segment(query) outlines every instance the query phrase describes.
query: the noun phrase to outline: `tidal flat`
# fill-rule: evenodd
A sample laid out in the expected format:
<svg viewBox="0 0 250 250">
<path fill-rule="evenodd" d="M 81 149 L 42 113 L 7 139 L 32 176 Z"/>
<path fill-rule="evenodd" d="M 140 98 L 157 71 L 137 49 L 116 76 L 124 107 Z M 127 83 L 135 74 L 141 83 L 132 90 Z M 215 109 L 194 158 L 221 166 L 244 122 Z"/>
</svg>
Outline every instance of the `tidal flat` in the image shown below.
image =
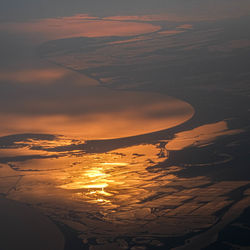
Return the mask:
<svg viewBox="0 0 250 250">
<path fill-rule="evenodd" d="M 249 22 L 249 16 L 210 21 L 170 21 L 160 16 L 134 17 L 130 16 L 102 18 L 87 16 L 74 16 L 65 18 L 48 19 L 32 23 L 13 23 L 7 28 L 15 33 L 18 26 L 28 37 L 37 35 L 28 47 L 25 42 L 21 50 L 25 52 L 5 66 L 0 74 L 0 118 L 0 192 L 3 197 L 0 202 L 22 203 L 32 208 L 31 216 L 39 211 L 35 217 L 49 229 L 53 229 L 60 239 L 59 249 L 72 250 L 89 249 L 94 250 L 107 249 L 111 250 L 128 249 L 233 249 L 249 247 L 247 240 L 237 232 L 249 233 L 250 176 L 249 165 L 249 68 L 249 34 L 239 29 Z M 81 22 L 91 22 L 92 31 L 79 29 Z M 44 238 L 36 241 L 54 244 L 54 240 Z M 124 28 L 115 36 L 117 26 L 121 21 Z M 97 26 L 105 20 L 106 33 Z M 136 30 L 126 23 L 130 21 L 137 22 Z M 46 229 L 37 236 L 46 237 Z M 55 27 L 68 27 L 55 32 Z M 0 211 L 11 216 L 12 211 Z"/>
</svg>

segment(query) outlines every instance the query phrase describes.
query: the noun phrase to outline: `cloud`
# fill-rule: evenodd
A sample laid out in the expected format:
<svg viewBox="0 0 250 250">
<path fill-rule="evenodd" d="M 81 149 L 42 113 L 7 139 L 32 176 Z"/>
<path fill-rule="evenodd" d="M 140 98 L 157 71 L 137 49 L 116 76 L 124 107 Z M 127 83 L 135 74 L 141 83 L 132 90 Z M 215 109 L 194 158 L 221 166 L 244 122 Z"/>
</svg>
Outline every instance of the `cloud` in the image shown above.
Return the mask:
<svg viewBox="0 0 250 250">
<path fill-rule="evenodd" d="M 39 18 L 43 18 L 65 16 L 71 16 L 80 13 L 91 13 L 91 15 L 104 16 L 131 16 L 131 17 L 139 15 L 145 16 L 144 20 L 153 14 L 167 15 L 169 20 L 175 21 L 180 19 L 193 20 L 204 20 L 219 19 L 227 17 L 247 15 L 249 14 L 250 6 L 249 0 L 211 0 L 207 1 L 195 0 L 190 1 L 184 0 L 126 0 L 107 0 L 103 1 L 97 0 L 75 0 L 73 4 L 66 0 L 21 0 L 1 0 L 0 16 L 0 20 L 29 20 Z"/>
</svg>

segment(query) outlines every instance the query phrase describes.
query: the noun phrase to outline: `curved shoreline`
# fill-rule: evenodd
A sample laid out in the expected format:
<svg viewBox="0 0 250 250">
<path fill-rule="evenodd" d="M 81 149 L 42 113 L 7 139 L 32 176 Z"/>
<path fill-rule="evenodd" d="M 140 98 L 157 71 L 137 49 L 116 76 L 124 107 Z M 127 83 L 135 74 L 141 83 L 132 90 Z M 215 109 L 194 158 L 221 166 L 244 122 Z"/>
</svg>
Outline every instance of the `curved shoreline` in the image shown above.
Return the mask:
<svg viewBox="0 0 250 250">
<path fill-rule="evenodd" d="M 51 134 L 61 134 L 69 137 L 78 138 L 85 140 L 93 140 L 116 139 L 142 135 L 149 134 L 164 130 L 178 126 L 192 118 L 195 112 L 193 107 L 188 103 L 180 99 L 159 93 L 153 93 L 147 92 L 115 90 L 102 86 L 89 85 L 89 83 L 93 84 L 96 79 L 84 76 L 82 80 L 77 73 L 65 69 L 65 77 L 61 80 L 56 82 L 50 86 L 36 86 L 45 94 L 50 91 L 50 97 L 46 100 L 48 104 L 43 102 L 39 94 L 34 96 L 38 101 L 29 103 L 32 108 L 26 108 L 27 100 L 22 100 L 23 104 L 18 106 L 14 103 L 2 113 L 0 109 L 0 117 L 3 122 L 0 127 L 2 135 L 11 134 L 24 134 L 28 133 Z M 58 83 L 66 81 L 68 75 L 72 78 L 72 86 L 67 84 L 64 98 L 53 98 L 57 93 Z M 26 91 L 25 87 L 21 92 Z M 6 111 L 8 115 L 6 120 Z M 74 99 L 71 98 L 76 95 Z"/>
</svg>

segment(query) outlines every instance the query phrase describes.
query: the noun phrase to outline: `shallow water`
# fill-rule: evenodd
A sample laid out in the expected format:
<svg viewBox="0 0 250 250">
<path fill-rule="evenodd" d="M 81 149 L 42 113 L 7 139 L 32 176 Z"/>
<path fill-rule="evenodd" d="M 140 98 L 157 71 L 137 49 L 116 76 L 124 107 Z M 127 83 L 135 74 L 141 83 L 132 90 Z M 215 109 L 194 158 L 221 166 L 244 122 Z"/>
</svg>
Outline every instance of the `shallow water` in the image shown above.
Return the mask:
<svg viewBox="0 0 250 250">
<path fill-rule="evenodd" d="M 224 67 L 230 61 L 221 49 L 225 41 L 220 41 L 219 25 L 226 29 L 228 25 L 217 23 L 188 24 L 183 22 L 170 24 L 161 16 L 145 16 L 140 18 L 135 30 L 126 21 L 137 17 L 124 17 L 123 29 L 118 37 L 98 37 L 105 31 L 94 25 L 101 22 L 88 16 L 76 16 L 71 18 L 48 19 L 31 24 L 6 24 L 0 27 L 14 32 L 21 27 L 23 34 L 29 38 L 30 44 L 20 43 L 22 53 L 9 58 L 10 62 L 3 67 L 0 73 L 1 90 L 0 95 L 0 193 L 8 198 L 28 204 L 53 219 L 61 229 L 72 233 L 81 240 L 82 248 L 99 249 L 170 249 L 183 245 L 187 249 L 198 249 L 213 243 L 221 230 L 233 222 L 249 205 L 249 191 L 250 185 L 248 165 L 249 132 L 248 121 L 248 89 L 245 81 L 241 82 L 241 89 L 235 87 L 227 75 L 225 83 L 223 72 L 214 73 L 214 55 Z M 88 38 L 76 38 L 80 34 L 78 21 L 86 23 L 90 19 L 95 33 L 84 33 Z M 112 35 L 120 21 L 112 22 L 107 33 Z M 230 42 L 227 47 L 227 53 L 238 58 Z M 55 25 L 65 24 L 66 29 L 55 32 Z M 236 74 L 242 77 L 247 74 L 242 66 Z M 246 43 L 237 43 L 236 49 L 244 49 Z M 199 59 L 201 54 L 205 57 L 205 66 Z M 163 28 L 158 32 L 159 19 Z M 62 37 L 65 39 L 41 42 Z M 38 50 L 39 57 L 33 51 Z"/>
</svg>

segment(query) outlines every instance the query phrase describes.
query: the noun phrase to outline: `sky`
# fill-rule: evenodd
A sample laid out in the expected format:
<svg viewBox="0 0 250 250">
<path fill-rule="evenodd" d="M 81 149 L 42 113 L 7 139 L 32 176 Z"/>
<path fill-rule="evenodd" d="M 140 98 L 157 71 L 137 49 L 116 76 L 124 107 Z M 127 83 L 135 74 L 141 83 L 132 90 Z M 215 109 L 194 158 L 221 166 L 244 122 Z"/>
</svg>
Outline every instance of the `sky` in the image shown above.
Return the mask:
<svg viewBox="0 0 250 250">
<path fill-rule="evenodd" d="M 79 13 L 85 13 L 94 14 L 100 16 L 104 16 L 118 14 L 150 14 L 155 13 L 160 14 L 164 13 L 190 16 L 188 17 L 197 16 L 223 18 L 223 17 L 235 15 L 245 15 L 249 13 L 250 7 L 250 2 L 247 0 L 211 0 L 207 1 L 193 0 L 188 1 L 184 0 L 129 0 L 125 1 L 121 0 L 107 0 L 103 1 L 97 0 L 74 0 L 69 4 L 69 0 L 51 0 L 53 1 L 45 0 L 1 0 L 0 21 L 26 20 L 36 18 L 43 18 L 75 15 Z"/>
</svg>

